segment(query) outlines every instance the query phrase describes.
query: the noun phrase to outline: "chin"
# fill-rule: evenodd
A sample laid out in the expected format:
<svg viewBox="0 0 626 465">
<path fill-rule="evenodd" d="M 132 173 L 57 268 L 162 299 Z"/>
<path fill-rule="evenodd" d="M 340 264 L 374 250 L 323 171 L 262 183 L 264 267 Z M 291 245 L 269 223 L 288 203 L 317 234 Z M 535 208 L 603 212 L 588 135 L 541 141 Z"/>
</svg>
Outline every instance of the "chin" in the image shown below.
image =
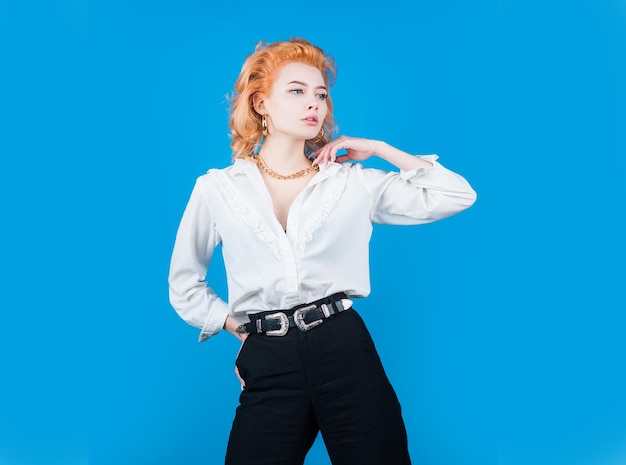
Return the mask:
<svg viewBox="0 0 626 465">
<path fill-rule="evenodd" d="M 290 135 L 296 139 L 303 139 L 308 141 L 316 138 L 320 131 L 321 130 L 315 130 L 314 128 L 310 128 L 307 130 L 299 131 L 295 131 Z"/>
<path fill-rule="evenodd" d="M 318 130 L 316 131 L 307 131 L 307 134 L 303 137 L 307 140 L 311 140 L 316 138 L 320 131 Z"/>
</svg>

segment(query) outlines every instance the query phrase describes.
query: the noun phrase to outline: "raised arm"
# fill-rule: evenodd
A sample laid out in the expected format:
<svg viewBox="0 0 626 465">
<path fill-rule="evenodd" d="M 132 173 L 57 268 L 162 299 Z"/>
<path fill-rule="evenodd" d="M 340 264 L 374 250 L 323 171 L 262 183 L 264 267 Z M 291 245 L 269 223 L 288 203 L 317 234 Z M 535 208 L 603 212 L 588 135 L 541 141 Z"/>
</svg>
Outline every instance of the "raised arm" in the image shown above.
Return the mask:
<svg viewBox="0 0 626 465">
<path fill-rule="evenodd" d="M 373 222 L 392 224 L 422 224 L 445 218 L 464 210 L 476 201 L 476 193 L 464 177 L 438 164 L 438 155 L 417 156 L 407 153 L 382 141 L 342 136 L 326 145 L 313 154 L 316 162 L 322 166 L 330 162 L 363 161 L 375 155 L 387 161 L 398 168 L 400 172 L 392 172 L 375 169 L 366 169 L 359 163 L 356 167 L 364 187 L 369 193 L 372 203 L 371 218 Z M 346 152 L 338 155 L 341 150 Z"/>
</svg>

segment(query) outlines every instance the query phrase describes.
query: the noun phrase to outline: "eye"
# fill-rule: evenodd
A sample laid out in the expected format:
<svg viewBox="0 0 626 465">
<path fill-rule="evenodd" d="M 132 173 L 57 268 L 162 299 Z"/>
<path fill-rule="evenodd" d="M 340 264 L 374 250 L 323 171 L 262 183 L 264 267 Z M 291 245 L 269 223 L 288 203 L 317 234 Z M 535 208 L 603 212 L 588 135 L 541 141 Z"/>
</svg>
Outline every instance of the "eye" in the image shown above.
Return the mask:
<svg viewBox="0 0 626 465">
<path fill-rule="evenodd" d="M 291 89 L 290 92 L 294 94 L 300 95 L 304 93 L 303 90 L 304 89 L 296 88 L 295 89 Z"/>
<path fill-rule="evenodd" d="M 317 94 L 317 98 L 321 100 L 326 100 L 328 98 L 328 94 L 324 93 L 319 93 L 321 94 Z"/>
</svg>

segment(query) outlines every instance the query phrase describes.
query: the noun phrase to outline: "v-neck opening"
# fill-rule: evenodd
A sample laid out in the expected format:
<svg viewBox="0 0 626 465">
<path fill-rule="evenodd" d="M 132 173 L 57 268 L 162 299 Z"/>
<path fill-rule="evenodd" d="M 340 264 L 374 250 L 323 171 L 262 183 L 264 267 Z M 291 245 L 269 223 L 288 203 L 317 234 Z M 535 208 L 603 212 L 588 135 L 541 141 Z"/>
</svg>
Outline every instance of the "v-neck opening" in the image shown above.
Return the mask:
<svg viewBox="0 0 626 465">
<path fill-rule="evenodd" d="M 289 227 L 285 227 L 278 217 L 275 210 L 274 200 L 270 191 L 270 189 L 265 181 L 259 168 L 255 164 L 255 170 L 256 174 L 254 176 L 258 178 L 258 182 L 262 185 L 262 189 L 266 198 L 269 202 L 274 220 L 278 225 L 284 236 L 288 238 Z M 294 197 L 287 209 L 285 220 L 286 225 L 288 225 L 292 216 L 292 212 L 294 205 L 307 189 L 311 187 L 314 180 L 320 173 L 318 172 L 313 175 Z"/>
<path fill-rule="evenodd" d="M 258 166 L 253 161 L 247 160 L 238 160 L 238 162 L 247 164 L 236 170 L 238 174 L 246 174 L 248 178 L 259 194 L 265 197 L 265 201 L 268 202 L 271 214 L 273 218 L 273 225 L 267 224 L 270 229 L 280 233 L 285 238 L 289 238 L 289 233 L 292 229 L 283 226 L 274 210 L 274 203 L 269 189 Z M 293 210 L 294 205 L 298 199 L 306 190 L 335 175 L 342 164 L 334 163 L 317 172 L 311 177 L 301 190 L 294 198 L 289 207 L 286 218 L 286 225 L 289 225 Z M 254 169 L 254 174 L 249 172 Z"/>
</svg>

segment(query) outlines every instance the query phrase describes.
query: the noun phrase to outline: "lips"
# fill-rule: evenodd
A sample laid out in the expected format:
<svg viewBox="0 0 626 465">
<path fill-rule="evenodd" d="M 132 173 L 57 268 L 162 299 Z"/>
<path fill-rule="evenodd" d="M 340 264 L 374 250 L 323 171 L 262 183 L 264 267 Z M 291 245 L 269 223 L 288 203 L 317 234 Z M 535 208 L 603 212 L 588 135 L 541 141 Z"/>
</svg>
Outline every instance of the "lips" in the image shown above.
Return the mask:
<svg viewBox="0 0 626 465">
<path fill-rule="evenodd" d="M 306 124 L 313 125 L 317 125 L 318 123 L 318 119 L 317 115 L 310 115 L 303 119 L 303 120 Z"/>
</svg>

